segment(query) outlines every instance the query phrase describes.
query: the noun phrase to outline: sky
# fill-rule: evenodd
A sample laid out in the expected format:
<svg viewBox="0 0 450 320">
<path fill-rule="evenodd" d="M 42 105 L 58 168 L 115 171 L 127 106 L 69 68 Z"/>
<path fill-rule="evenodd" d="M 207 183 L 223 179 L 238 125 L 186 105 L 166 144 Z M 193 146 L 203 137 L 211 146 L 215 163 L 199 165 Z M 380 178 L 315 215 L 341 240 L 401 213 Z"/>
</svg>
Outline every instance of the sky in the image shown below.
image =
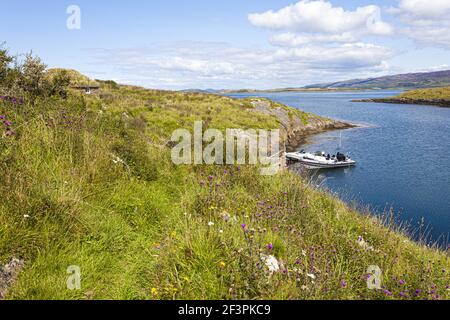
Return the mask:
<svg viewBox="0 0 450 320">
<path fill-rule="evenodd" d="M 42 58 L 48 66 L 75 69 L 95 79 L 110 79 L 122 83 L 162 89 L 262 89 L 305 86 L 310 84 L 402 73 L 450 69 L 450 0 L 232 0 L 222 1 L 200 0 L 94 0 L 0 0 L 0 41 L 13 54 L 23 54 L 31 51 Z"/>
</svg>

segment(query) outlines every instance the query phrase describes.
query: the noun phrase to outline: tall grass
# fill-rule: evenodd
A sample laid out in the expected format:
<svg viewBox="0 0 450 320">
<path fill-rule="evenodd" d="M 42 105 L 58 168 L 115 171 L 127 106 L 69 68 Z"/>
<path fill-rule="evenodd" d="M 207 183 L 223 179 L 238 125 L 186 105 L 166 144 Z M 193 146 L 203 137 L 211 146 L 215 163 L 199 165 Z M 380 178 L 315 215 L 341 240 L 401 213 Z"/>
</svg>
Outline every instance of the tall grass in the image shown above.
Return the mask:
<svg viewBox="0 0 450 320">
<path fill-rule="evenodd" d="M 7 135 L 0 126 L 0 195 L 0 262 L 5 263 L 14 257 L 25 260 L 25 267 L 9 292 L 9 299 L 448 299 L 450 261 L 447 253 L 416 244 L 375 217 L 360 214 L 326 192 L 311 187 L 304 178 L 287 171 L 273 177 L 261 177 L 257 168 L 249 166 L 176 166 L 171 163 L 168 141 L 173 130 L 180 128 L 192 129 L 193 121 L 202 120 L 213 128 L 277 128 L 280 122 L 274 117 L 256 113 L 248 101 L 239 101 L 219 96 L 155 91 L 129 87 L 106 86 L 99 94 L 88 97 L 72 92 L 66 98 L 41 98 L 32 104 L 0 101 L 0 114 L 7 117 L 14 135 Z M 66 289 L 67 269 L 71 264 L 81 266 L 82 286 L 80 292 Z M 383 272 L 383 289 L 370 291 L 367 286 L 367 267 L 378 265 Z M 271 255 L 276 259 L 280 270 L 270 274 L 265 259 Z"/>
</svg>

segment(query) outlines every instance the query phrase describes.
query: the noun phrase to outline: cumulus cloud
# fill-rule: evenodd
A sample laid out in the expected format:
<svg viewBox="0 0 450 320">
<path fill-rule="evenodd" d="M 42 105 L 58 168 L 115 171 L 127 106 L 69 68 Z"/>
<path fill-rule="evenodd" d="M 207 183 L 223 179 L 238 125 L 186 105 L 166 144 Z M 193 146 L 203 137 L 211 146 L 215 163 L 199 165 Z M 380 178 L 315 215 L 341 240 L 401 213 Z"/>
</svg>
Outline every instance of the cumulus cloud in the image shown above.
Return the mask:
<svg viewBox="0 0 450 320">
<path fill-rule="evenodd" d="M 386 60 L 393 56 L 394 52 L 388 48 L 378 45 L 367 43 L 360 41 L 368 36 L 384 36 L 393 34 L 393 27 L 382 20 L 380 7 L 372 5 L 359 7 L 352 11 L 346 10 L 341 7 L 334 6 L 329 1 L 321 0 L 303 0 L 278 10 L 271 10 L 260 13 L 253 13 L 248 16 L 250 23 L 257 27 L 268 29 L 274 32 L 270 37 L 270 44 L 280 48 L 274 53 L 274 58 L 296 61 L 309 68 L 322 69 L 329 68 L 335 70 L 346 70 L 350 72 L 363 68 L 380 70 L 386 68 L 387 64 Z"/>
<path fill-rule="evenodd" d="M 396 16 L 401 24 L 397 34 L 408 37 L 416 41 L 417 45 L 424 46 L 450 48 L 450 0 L 398 0 L 398 6 L 387 9 L 388 12 Z"/>
<path fill-rule="evenodd" d="M 443 17 L 450 14 L 450 1 L 448 0 L 400 0 L 398 8 L 391 8 L 391 13 L 396 13 L 410 15 L 416 17 L 428 19 L 439 17 Z"/>
<path fill-rule="evenodd" d="M 268 40 L 274 47 L 265 49 L 251 48 L 237 48 L 225 43 L 197 42 L 158 43 L 139 48 L 129 49 L 103 49 L 91 50 L 94 64 L 109 66 L 109 72 L 125 83 L 139 83 L 145 86 L 172 89 L 195 88 L 266 88 L 307 85 L 311 83 L 335 81 L 353 77 L 362 77 L 385 71 L 388 66 L 387 60 L 395 53 L 388 48 L 379 45 L 364 43 L 360 40 L 367 35 L 376 36 L 392 34 L 392 27 L 381 19 L 380 8 L 372 5 L 357 8 L 353 11 L 349 11 L 323 0 L 303 0 L 297 3 L 278 10 L 251 14 L 247 17 L 252 25 L 275 31 Z"/>
<path fill-rule="evenodd" d="M 255 26 L 275 30 L 285 30 L 304 33 L 316 33 L 339 34 L 351 32 L 364 32 L 380 35 L 385 35 L 392 33 L 392 27 L 381 20 L 380 9 L 378 6 L 371 5 L 357 8 L 355 11 L 347 11 L 341 7 L 334 7 L 330 2 L 321 0 L 312 1 L 310 0 L 303 0 L 299 2 L 276 11 L 271 10 L 266 12 L 249 14 L 248 19 Z"/>
</svg>

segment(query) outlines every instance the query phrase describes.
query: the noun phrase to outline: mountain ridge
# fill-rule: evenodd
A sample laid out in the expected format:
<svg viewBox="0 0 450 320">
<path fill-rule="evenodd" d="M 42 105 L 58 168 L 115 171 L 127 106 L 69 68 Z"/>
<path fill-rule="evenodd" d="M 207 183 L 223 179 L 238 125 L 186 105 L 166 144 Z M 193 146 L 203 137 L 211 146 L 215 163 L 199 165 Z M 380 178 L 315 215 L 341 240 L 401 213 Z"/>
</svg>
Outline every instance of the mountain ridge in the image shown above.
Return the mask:
<svg viewBox="0 0 450 320">
<path fill-rule="evenodd" d="M 318 84 L 314 84 L 302 87 L 304 89 L 310 89 L 314 88 L 329 89 L 351 88 L 358 89 L 384 89 L 397 88 L 406 89 L 427 88 L 447 86 L 450 85 L 450 70 L 442 70 L 444 71 L 424 72 L 408 73 L 378 77 L 363 79 L 355 79 L 335 82 Z"/>
</svg>

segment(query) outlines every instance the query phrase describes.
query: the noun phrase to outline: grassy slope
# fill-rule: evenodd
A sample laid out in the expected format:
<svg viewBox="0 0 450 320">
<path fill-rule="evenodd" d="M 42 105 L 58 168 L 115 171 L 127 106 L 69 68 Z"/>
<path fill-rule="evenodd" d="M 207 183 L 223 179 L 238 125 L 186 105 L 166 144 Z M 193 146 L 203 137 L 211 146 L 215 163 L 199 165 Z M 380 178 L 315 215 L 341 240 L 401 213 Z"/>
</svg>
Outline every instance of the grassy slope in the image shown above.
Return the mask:
<svg viewBox="0 0 450 320">
<path fill-rule="evenodd" d="M 442 100 L 450 100 L 450 87 L 443 87 L 443 88 L 421 89 L 414 90 L 405 92 L 398 96 L 398 98 L 411 99 L 416 100 L 418 99 L 433 100 L 437 99 Z"/>
<path fill-rule="evenodd" d="M 25 259 L 26 266 L 8 295 L 9 299 L 205 299 L 224 298 L 313 299 L 400 298 L 400 293 L 408 289 L 407 298 L 413 298 L 416 290 L 422 290 L 418 298 L 449 298 L 449 257 L 444 253 L 414 244 L 405 237 L 383 226 L 381 222 L 350 209 L 328 194 L 312 189 L 300 178 L 287 172 L 274 177 L 262 177 L 254 167 L 197 166 L 174 166 L 170 160 L 170 150 L 167 143 L 173 130 L 182 127 L 191 129 L 193 121 L 203 119 L 208 126 L 216 128 L 274 128 L 280 125 L 273 116 L 255 114 L 250 103 L 212 95 L 186 94 L 126 88 L 103 90 L 100 96 L 85 97 L 74 95 L 67 101 L 49 100 L 38 102 L 36 106 L 14 106 L 7 102 L 0 102 L 0 112 L 13 122 L 14 138 L 0 138 L 0 195 L 0 262 L 6 263 L 13 256 Z M 383 280 L 386 291 L 368 291 L 366 284 L 366 271 L 369 265 L 378 265 L 383 271 Z M 82 272 L 82 291 L 66 290 L 66 268 L 71 265 L 80 265 Z M 274 254 L 280 261 L 284 271 L 269 277 L 260 259 L 261 254 Z M 362 236 L 369 245 L 357 243 Z M 273 250 L 266 248 L 269 243 L 273 244 Z M 245 232 L 243 222 L 249 227 Z M 117 162 L 117 156 L 125 163 Z"/>
</svg>

